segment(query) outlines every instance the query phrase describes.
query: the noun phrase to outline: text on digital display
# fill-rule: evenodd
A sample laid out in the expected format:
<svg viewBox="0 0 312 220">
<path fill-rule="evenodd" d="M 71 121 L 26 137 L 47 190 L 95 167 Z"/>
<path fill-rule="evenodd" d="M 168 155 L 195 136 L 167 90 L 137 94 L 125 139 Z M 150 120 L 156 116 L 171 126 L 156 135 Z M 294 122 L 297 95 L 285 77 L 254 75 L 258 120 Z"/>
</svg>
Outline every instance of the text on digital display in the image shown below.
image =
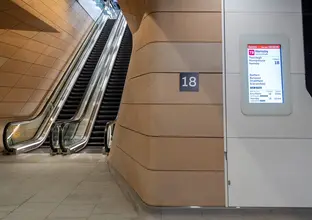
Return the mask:
<svg viewBox="0 0 312 220">
<path fill-rule="evenodd" d="M 247 49 L 248 65 L 248 75 L 249 103 L 284 103 L 283 85 L 282 68 L 281 45 L 275 44 L 277 45 L 269 44 L 261 45 L 249 44 Z"/>
</svg>

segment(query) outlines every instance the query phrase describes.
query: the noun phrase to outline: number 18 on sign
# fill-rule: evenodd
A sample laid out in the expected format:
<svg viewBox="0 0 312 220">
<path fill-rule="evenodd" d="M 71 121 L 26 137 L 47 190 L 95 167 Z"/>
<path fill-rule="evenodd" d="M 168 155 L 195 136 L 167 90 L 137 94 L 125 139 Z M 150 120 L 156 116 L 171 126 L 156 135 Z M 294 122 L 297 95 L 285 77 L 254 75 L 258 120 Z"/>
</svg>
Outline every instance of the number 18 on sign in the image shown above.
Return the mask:
<svg viewBox="0 0 312 220">
<path fill-rule="evenodd" d="M 182 72 L 184 73 L 180 73 L 180 91 L 183 92 L 198 92 L 199 90 L 199 73 L 197 72 Z"/>
</svg>

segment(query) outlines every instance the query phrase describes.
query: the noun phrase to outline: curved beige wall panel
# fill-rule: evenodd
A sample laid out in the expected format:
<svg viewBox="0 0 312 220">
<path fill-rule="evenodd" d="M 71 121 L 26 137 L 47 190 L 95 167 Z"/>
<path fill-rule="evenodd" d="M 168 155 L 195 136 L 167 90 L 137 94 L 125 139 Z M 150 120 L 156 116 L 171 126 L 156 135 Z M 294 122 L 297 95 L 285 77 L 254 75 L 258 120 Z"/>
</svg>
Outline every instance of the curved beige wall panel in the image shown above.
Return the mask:
<svg viewBox="0 0 312 220">
<path fill-rule="evenodd" d="M 145 203 L 152 206 L 184 206 L 188 205 L 199 206 L 224 206 L 224 176 L 223 172 L 217 171 L 206 172 L 198 171 L 182 171 L 184 172 L 176 171 L 152 171 L 145 168 L 135 161 L 121 150 L 119 148 L 115 148 L 110 158 L 115 169 L 126 179 L 129 184 L 140 196 Z"/>
<path fill-rule="evenodd" d="M 209 104 L 222 105 L 222 87 L 219 86 L 222 84 L 222 74 L 217 74 L 201 73 L 200 78 L 200 87 L 198 93 L 182 93 L 179 91 L 177 78 L 179 77 L 179 73 L 151 73 L 129 80 L 127 83 L 123 97 L 123 104 L 131 104 L 129 103 L 137 104 L 155 104 L 160 103 L 165 104 Z"/>
<path fill-rule="evenodd" d="M 223 111 L 222 106 L 214 105 L 169 105 L 165 104 L 157 105 L 123 104 L 121 106 L 118 121 L 119 124 L 125 127 L 146 135 L 153 136 L 194 137 L 223 137 Z"/>
<path fill-rule="evenodd" d="M 191 42 L 187 43 L 165 42 L 161 42 L 159 43 L 155 43 L 149 44 L 143 48 L 133 53 L 131 65 L 129 68 L 129 77 L 131 78 L 153 72 L 160 73 L 164 72 L 168 73 L 191 72 L 200 72 L 221 73 L 222 69 L 222 47 L 221 43 L 203 43 Z"/>
<path fill-rule="evenodd" d="M 223 115 L 222 74 L 222 49 L 221 0 L 149 0 L 145 1 L 119 0 L 133 34 L 133 49 L 126 82 L 109 160 L 111 164 L 148 205 L 157 206 L 189 206 L 193 205 L 208 206 L 224 206 L 225 202 L 224 178 Z M 199 72 L 199 92 L 179 92 L 179 72 Z"/>
<path fill-rule="evenodd" d="M 150 43 L 159 42 L 211 42 L 216 42 L 220 43 L 222 36 L 221 26 L 213 25 L 217 22 L 221 21 L 221 13 L 195 13 L 197 14 L 183 12 L 179 13 L 163 12 L 153 12 L 144 18 L 142 22 L 139 30 L 136 35 L 139 35 L 139 39 L 137 47 L 135 49 L 137 50 L 145 46 Z M 206 24 L 204 25 L 210 28 L 204 28 L 197 24 Z"/>
<path fill-rule="evenodd" d="M 133 159 L 147 169 L 157 171 L 183 170 L 212 171 L 223 171 L 224 167 L 223 158 L 223 152 L 219 150 L 223 145 L 223 139 L 219 138 L 197 138 L 193 137 L 189 138 L 173 137 L 170 138 L 166 137 L 153 137 L 138 133 L 119 125 L 118 124 L 114 138 L 116 139 L 115 144 L 126 154 L 131 155 Z M 196 158 L 193 159 L 192 152 L 196 152 Z M 178 153 L 178 157 L 176 152 L 186 152 L 184 153 Z M 207 160 L 207 156 L 209 153 L 209 160 Z"/>
<path fill-rule="evenodd" d="M 219 0 L 166 0 L 146 0 L 145 3 L 146 10 L 149 12 L 159 11 L 166 12 L 221 12 L 221 1 Z M 128 0 L 120 0 L 122 1 L 126 1 L 131 2 Z"/>
</svg>

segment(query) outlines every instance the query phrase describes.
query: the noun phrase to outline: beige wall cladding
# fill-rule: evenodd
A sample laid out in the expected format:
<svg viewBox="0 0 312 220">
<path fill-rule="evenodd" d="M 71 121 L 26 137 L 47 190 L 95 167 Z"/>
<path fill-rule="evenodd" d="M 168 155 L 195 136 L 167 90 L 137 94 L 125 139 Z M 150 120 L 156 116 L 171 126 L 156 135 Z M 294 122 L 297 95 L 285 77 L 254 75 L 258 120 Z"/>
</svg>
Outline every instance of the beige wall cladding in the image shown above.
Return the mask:
<svg viewBox="0 0 312 220">
<path fill-rule="evenodd" d="M 150 44 L 136 52 L 132 56 L 132 62 L 129 68 L 129 76 L 130 78 L 139 76 L 147 73 L 156 72 L 201 72 L 222 73 L 222 47 L 221 43 L 177 43 L 175 42 L 171 43 L 167 42 L 165 43 L 158 43 Z"/>
<path fill-rule="evenodd" d="M 0 57 L 0 68 L 2 66 L 7 62 L 8 58 L 4 57 Z"/>
<path fill-rule="evenodd" d="M 200 73 L 199 78 L 200 84 L 198 93 L 183 93 L 179 92 L 179 83 L 177 80 L 180 74 L 176 73 L 150 73 L 139 77 L 128 80 L 125 90 L 123 98 L 123 103 L 130 104 L 130 103 L 137 104 L 152 104 L 150 103 L 159 104 L 222 104 L 222 87 L 219 85 L 222 85 L 222 75 L 218 74 Z"/>
<path fill-rule="evenodd" d="M 10 88 L 8 87 L 0 87 L 0 101 L 2 101 L 10 91 Z"/>
<path fill-rule="evenodd" d="M 186 138 L 170 137 L 172 138 L 164 137 L 150 137 L 117 125 L 116 133 L 113 135 L 116 140 L 115 144 L 123 151 L 127 154 L 132 156 L 133 159 L 147 169 L 157 171 L 184 170 L 219 171 L 224 171 L 223 154 L 223 138 Z M 196 154 L 196 159 L 191 156 Z M 179 152 L 177 157 L 177 152 Z"/>
<path fill-rule="evenodd" d="M 139 35 L 138 43 L 135 49 L 139 49 L 150 43 L 159 42 L 168 42 L 166 41 L 175 42 L 221 42 L 222 38 L 222 31 L 220 25 L 214 25 L 217 23 L 221 23 L 221 13 L 176 13 L 168 12 L 166 13 L 156 12 L 151 14 L 144 18 L 140 28 L 136 34 Z M 202 27 L 203 22 L 207 28 Z"/>
<path fill-rule="evenodd" d="M 133 49 L 125 86 L 114 135 L 109 161 L 113 167 L 117 170 L 148 205 L 157 206 L 224 206 L 225 202 L 224 169 L 224 147 L 222 69 L 222 47 L 221 0 L 119 0 L 133 35 Z M 199 72 L 199 92 L 179 92 L 179 72 Z"/>
<path fill-rule="evenodd" d="M 13 54 L 17 53 L 16 52 L 19 48 L 14 46 L 3 43 L 0 43 L 0 56 L 3 56 L 8 57 L 10 58 Z"/>
<path fill-rule="evenodd" d="M 223 137 L 223 110 L 222 106 L 212 105 L 138 105 L 122 104 L 120 108 L 120 114 L 118 120 L 121 125 L 127 128 L 132 129 L 141 133 L 152 136 L 179 137 Z"/>
<path fill-rule="evenodd" d="M 0 106 L 7 106 L 8 109 L 0 111 L 0 118 L 25 117 L 33 116 L 39 109 L 43 107 L 51 94 L 51 90 L 55 87 L 64 73 L 66 68 L 66 64 L 70 61 L 72 53 L 80 44 L 93 22 L 91 18 L 76 0 L 0 0 L 0 58 L 2 58 L 0 62 Z M 32 92 L 27 92 L 23 94 L 18 93 L 28 90 Z"/>
<path fill-rule="evenodd" d="M 1 86 L 0 88 L 5 87 L 10 89 L 16 85 L 16 84 L 22 76 L 23 75 L 7 72 L 5 72 L 0 70 L 0 86 Z"/>
<path fill-rule="evenodd" d="M 221 12 L 221 7 L 222 5 L 220 0 L 191 0 L 193 1 L 187 0 L 131 0 L 133 1 L 127 0 L 119 0 L 120 5 L 122 5 L 122 9 L 128 21 L 130 28 L 133 32 L 133 33 L 137 31 L 139 27 L 144 14 L 147 15 L 154 12 Z"/>
<path fill-rule="evenodd" d="M 127 180 L 129 184 L 139 195 L 146 203 L 152 206 L 184 206 L 188 204 L 195 206 L 224 206 L 224 171 L 210 171 L 206 172 L 200 171 L 169 171 L 163 172 L 147 170 L 128 156 L 117 147 L 113 149 L 109 159 L 113 167 L 118 170 L 123 177 Z"/>
<path fill-rule="evenodd" d="M 28 39 L 27 38 L 23 36 L 13 32 L 14 31 L 7 30 L 7 31 L 0 35 L 0 42 L 5 43 L 9 45 L 12 45 L 18 47 L 23 47 L 28 41 Z"/>
<path fill-rule="evenodd" d="M 157 12 L 161 11 L 164 12 L 168 11 L 172 12 L 221 12 L 221 7 L 222 5 L 220 0 L 191 0 L 193 1 L 187 0 L 158 0 L 156 1 L 152 0 L 148 0 L 146 1 L 145 2 L 147 11 L 150 12 Z"/>
<path fill-rule="evenodd" d="M 145 12 L 145 8 L 144 7 L 146 3 L 146 1 L 144 0 L 136 0 L 134 1 L 122 0 L 118 3 L 121 4 L 123 8 L 122 9 L 124 14 L 127 19 L 130 29 L 133 33 L 136 32 L 140 25 L 140 24 Z"/>
</svg>

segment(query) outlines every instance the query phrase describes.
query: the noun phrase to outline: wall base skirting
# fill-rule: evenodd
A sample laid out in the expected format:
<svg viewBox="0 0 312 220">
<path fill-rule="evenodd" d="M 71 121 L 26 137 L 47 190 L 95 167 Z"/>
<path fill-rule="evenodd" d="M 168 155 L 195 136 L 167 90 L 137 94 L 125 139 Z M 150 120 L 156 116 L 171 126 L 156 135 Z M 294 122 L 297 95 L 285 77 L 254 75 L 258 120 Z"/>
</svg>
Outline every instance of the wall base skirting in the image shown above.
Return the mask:
<svg viewBox="0 0 312 220">
<path fill-rule="evenodd" d="M 112 165 L 109 161 L 107 161 L 110 173 L 111 173 L 114 178 L 116 182 L 127 199 L 131 202 L 134 207 L 136 211 L 141 212 L 139 211 L 148 212 L 168 211 L 173 210 L 200 210 L 198 211 L 205 210 L 220 210 L 229 209 L 231 208 L 219 207 L 209 207 L 201 206 L 175 207 L 155 206 L 151 206 L 145 203 L 136 192 L 132 188 L 127 182 L 124 178 Z"/>
<path fill-rule="evenodd" d="M 199 213 L 208 214 L 217 214 L 224 215 L 233 214 L 240 215 L 247 214 L 251 216 L 257 216 L 261 214 L 268 215 L 274 214 L 279 215 L 292 214 L 296 215 L 307 214 L 312 212 L 312 208 L 285 208 L 257 207 L 206 207 L 202 206 L 176 207 L 167 207 L 151 206 L 146 204 L 139 196 L 129 185 L 123 177 L 108 161 L 109 171 L 115 180 L 117 184 L 126 198 L 133 206 L 136 211 L 140 216 L 148 214 L 164 213 L 182 213 L 189 212 L 193 214 Z"/>
</svg>

